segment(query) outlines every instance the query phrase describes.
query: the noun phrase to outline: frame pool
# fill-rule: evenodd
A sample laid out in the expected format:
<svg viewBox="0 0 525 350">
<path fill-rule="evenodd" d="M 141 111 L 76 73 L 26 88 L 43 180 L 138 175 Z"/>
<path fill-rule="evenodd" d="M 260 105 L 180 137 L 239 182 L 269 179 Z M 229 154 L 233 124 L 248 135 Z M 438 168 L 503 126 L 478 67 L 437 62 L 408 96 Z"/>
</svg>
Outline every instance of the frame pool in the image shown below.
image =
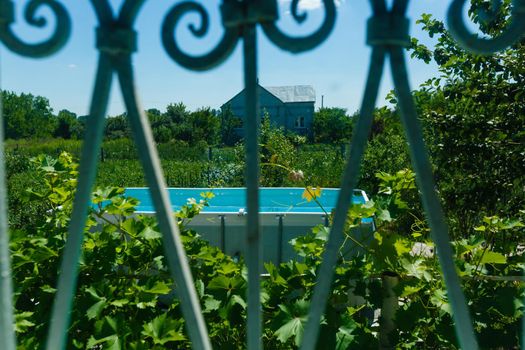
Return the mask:
<svg viewBox="0 0 525 350">
<path fill-rule="evenodd" d="M 286 187 L 288 188 L 260 188 L 260 215 L 263 262 L 272 262 L 276 264 L 297 257 L 292 247 L 288 242 L 294 238 L 307 233 L 314 227 L 318 225 L 328 225 L 328 218 L 326 213 L 330 214 L 335 207 L 339 190 L 331 188 L 323 189 L 316 201 L 308 201 L 302 197 L 305 188 Z M 215 196 L 198 216 L 192 219 L 188 227 L 196 231 L 211 244 L 219 247 L 226 253 L 233 256 L 245 255 L 246 249 L 245 237 L 246 215 L 246 188 L 168 188 L 169 195 L 173 210 L 178 210 L 192 198 L 199 200 L 201 192 L 212 192 Z M 136 213 L 153 215 L 155 212 L 148 188 L 126 188 L 125 195 L 136 198 L 140 201 Z M 371 236 L 374 228 L 373 218 L 362 219 L 361 227 L 353 231 L 355 238 L 361 241 Z M 369 199 L 364 190 L 354 190 L 353 203 L 366 203 Z"/>
</svg>

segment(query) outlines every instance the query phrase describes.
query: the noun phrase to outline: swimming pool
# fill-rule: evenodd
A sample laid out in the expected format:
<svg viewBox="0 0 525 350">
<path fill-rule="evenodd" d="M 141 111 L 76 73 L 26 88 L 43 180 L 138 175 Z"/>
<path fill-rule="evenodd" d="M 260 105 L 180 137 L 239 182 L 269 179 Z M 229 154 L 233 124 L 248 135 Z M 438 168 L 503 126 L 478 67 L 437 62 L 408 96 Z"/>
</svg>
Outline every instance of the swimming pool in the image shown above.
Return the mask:
<svg viewBox="0 0 525 350">
<path fill-rule="evenodd" d="M 319 204 L 314 201 L 309 202 L 301 196 L 305 190 L 304 188 L 260 188 L 260 214 L 267 214 L 287 213 L 320 214 L 328 212 L 335 208 L 339 189 L 328 188 L 321 191 L 321 195 L 318 199 Z M 169 195 L 173 210 L 179 210 L 182 205 L 186 204 L 189 198 L 200 199 L 203 192 L 211 192 L 216 196 L 209 201 L 209 206 L 204 209 L 205 213 L 241 213 L 245 211 L 246 203 L 246 188 L 218 188 L 214 189 L 202 188 L 168 188 Z M 148 188 L 126 188 L 125 195 L 137 198 L 140 202 L 137 211 L 143 213 L 151 213 L 155 212 Z M 365 203 L 369 199 L 363 190 L 355 190 L 353 198 L 353 203 Z"/>
<path fill-rule="evenodd" d="M 327 225 L 328 221 L 325 211 L 329 213 L 335 208 L 339 190 L 331 188 L 323 189 L 317 203 L 301 198 L 305 188 L 260 188 L 260 207 L 261 241 L 263 253 L 263 262 L 272 262 L 276 264 L 296 257 L 292 247 L 288 242 L 295 237 L 308 233 L 312 227 L 322 224 Z M 201 214 L 194 218 L 188 226 L 198 232 L 203 238 L 232 256 L 242 255 L 245 250 L 246 200 L 246 188 L 168 188 L 169 197 L 174 211 L 178 210 L 192 198 L 199 200 L 202 192 L 211 192 L 216 196 L 209 201 L 209 206 L 204 209 Z M 126 188 L 125 195 L 136 198 L 141 202 L 137 207 L 137 213 L 154 215 L 155 211 L 148 188 Z M 373 231 L 373 218 L 363 219 L 360 228 L 353 231 L 357 239 L 369 236 Z M 355 190 L 352 201 L 356 203 L 364 203 L 369 200 L 365 192 L 361 190 Z"/>
</svg>

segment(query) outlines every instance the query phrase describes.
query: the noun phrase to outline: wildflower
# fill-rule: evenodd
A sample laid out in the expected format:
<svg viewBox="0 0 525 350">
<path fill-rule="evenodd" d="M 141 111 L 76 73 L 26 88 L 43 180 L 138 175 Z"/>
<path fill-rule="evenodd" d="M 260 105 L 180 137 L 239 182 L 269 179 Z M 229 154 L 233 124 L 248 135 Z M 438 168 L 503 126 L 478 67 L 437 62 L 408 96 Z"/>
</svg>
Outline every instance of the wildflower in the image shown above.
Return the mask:
<svg viewBox="0 0 525 350">
<path fill-rule="evenodd" d="M 299 181 L 304 180 L 304 175 L 302 171 L 303 170 L 291 170 L 289 174 L 289 176 L 290 180 L 295 181 Z"/>
</svg>

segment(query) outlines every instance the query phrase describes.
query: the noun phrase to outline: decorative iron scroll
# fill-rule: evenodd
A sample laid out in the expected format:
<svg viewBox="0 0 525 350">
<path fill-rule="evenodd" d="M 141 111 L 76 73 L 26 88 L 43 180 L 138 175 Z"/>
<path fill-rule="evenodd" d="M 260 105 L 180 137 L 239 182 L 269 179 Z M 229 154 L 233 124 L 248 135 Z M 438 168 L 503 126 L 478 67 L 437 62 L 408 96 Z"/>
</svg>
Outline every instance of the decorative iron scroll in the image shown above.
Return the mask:
<svg viewBox="0 0 525 350">
<path fill-rule="evenodd" d="M 191 12 L 197 13 L 201 19 L 200 27 L 190 24 L 188 28 L 196 37 L 202 37 L 209 31 L 209 17 L 205 9 L 201 4 L 194 2 L 185 2 L 178 4 L 171 9 L 165 18 L 162 27 L 162 42 L 169 56 L 183 67 L 194 70 L 205 70 L 210 69 L 220 64 L 228 58 L 242 36 L 242 27 L 251 24 L 260 24 L 269 39 L 281 49 L 296 53 L 313 49 L 325 40 L 329 35 L 335 24 L 336 9 L 333 0 L 323 0 L 327 12 L 320 28 L 314 33 L 308 36 L 299 38 L 286 35 L 275 24 L 278 17 L 277 10 L 277 2 L 260 0 L 249 2 L 250 1 L 225 0 L 221 7 L 222 23 L 224 27 L 224 34 L 219 44 L 207 54 L 202 56 L 193 56 L 185 54 L 179 47 L 174 37 L 175 30 L 179 22 L 183 17 Z M 299 0 L 294 0 L 291 4 L 291 12 L 293 17 L 298 23 L 302 23 L 307 18 L 307 14 L 299 12 Z"/>
<path fill-rule="evenodd" d="M 41 27 L 46 26 L 47 22 L 45 18 L 37 16 L 37 12 L 43 7 L 48 7 L 53 13 L 56 20 L 55 30 L 49 39 L 43 42 L 36 44 L 28 44 L 19 39 L 12 30 L 11 26 L 15 21 L 15 9 L 14 2 L 10 0 L 0 1 L 0 39 L 10 50 L 23 56 L 36 57 L 42 57 L 51 55 L 62 48 L 66 42 L 70 34 L 71 28 L 71 22 L 68 13 L 62 4 L 54 0 L 31 0 L 27 5 L 24 12 L 26 21 L 32 26 Z"/>
<path fill-rule="evenodd" d="M 483 54 L 491 54 L 504 49 L 519 40 L 525 33 L 525 0 L 513 0 L 512 3 L 510 23 L 506 29 L 498 36 L 494 38 L 481 38 L 470 32 L 463 19 L 463 10 L 468 0 L 454 0 L 449 8 L 447 16 L 450 31 L 458 43 L 466 49 L 474 53 Z M 492 6 L 492 10 L 481 13 L 486 21 L 492 19 L 499 11 L 502 5 L 500 0 L 494 0 Z"/>
<path fill-rule="evenodd" d="M 96 33 L 99 58 L 86 135 L 80 164 L 79 181 L 53 309 L 47 345 L 48 350 L 65 349 L 69 316 L 77 281 L 78 265 L 86 217 L 96 170 L 106 111 L 114 72 L 118 78 L 139 153 L 155 206 L 171 273 L 178 286 L 178 293 L 192 344 L 195 349 L 211 349 L 206 329 L 177 226 L 174 221 L 150 127 L 136 94 L 131 55 L 136 50 L 137 34 L 132 28 L 145 0 L 124 0 L 119 13 L 115 17 L 108 0 L 90 0 L 99 23 Z M 445 218 L 437 197 L 429 160 L 411 93 L 403 50 L 409 43 L 409 22 L 405 15 L 409 0 L 394 0 L 392 8 L 388 9 L 385 0 L 370 0 L 374 15 L 368 22 L 368 43 L 372 48 L 371 63 L 360 115 L 351 146 L 333 224 L 316 285 L 302 349 L 313 349 L 316 345 L 320 322 L 331 286 L 338 249 L 342 242 L 342 232 L 352 193 L 359 176 L 359 168 L 365 148 L 385 62 L 389 57 L 396 92 L 423 203 L 437 249 L 452 306 L 457 334 L 461 347 L 465 349 L 477 348 L 469 312 L 455 271 Z M 257 58 L 256 27 L 258 23 L 270 41 L 283 50 L 296 53 L 314 49 L 329 36 L 334 26 L 337 11 L 334 0 L 323 0 L 325 15 L 323 22 L 313 34 L 302 37 L 292 37 L 282 32 L 276 24 L 278 17 L 278 0 L 223 0 L 221 6 L 223 35 L 217 46 L 205 55 L 193 56 L 185 53 L 175 39 L 175 29 L 186 14 L 194 12 L 200 16 L 200 25 L 189 25 L 190 32 L 197 37 L 204 37 L 209 29 L 209 16 L 204 7 L 195 1 L 186 1 L 173 6 L 162 22 L 162 42 L 169 56 L 183 67 L 194 70 L 206 70 L 217 66 L 227 59 L 239 41 L 243 40 L 245 90 L 247 111 L 245 124 L 247 205 L 248 211 L 247 237 L 248 293 L 248 349 L 260 349 L 262 329 L 259 278 L 260 262 L 258 185 L 259 181 L 258 138 L 259 123 L 257 93 Z M 43 28 L 47 23 L 45 19 L 36 15 L 43 6 L 49 8 L 56 19 L 56 28 L 47 40 L 36 44 L 26 43 L 17 37 L 11 27 L 15 20 L 15 3 L 11 0 L 0 0 L 0 39 L 8 49 L 23 56 L 42 57 L 53 54 L 65 45 L 71 30 L 71 22 L 65 7 L 58 0 L 30 0 L 25 7 L 25 20 L 31 25 Z M 463 18 L 463 8 L 468 0 L 453 0 L 448 11 L 449 30 L 460 45 L 473 53 L 490 54 L 519 41 L 525 31 L 525 0 L 513 0 L 510 25 L 496 38 L 481 38 L 470 32 Z M 0 142 L 0 349 L 15 350 L 16 344 L 13 322 L 12 285 L 8 244 L 4 149 Z M 308 15 L 299 11 L 300 0 L 291 0 L 291 15 L 299 25 Z M 493 10 L 484 15 L 490 16 L 497 12 L 500 2 L 496 1 Z M 3 139 L 3 124 L 0 120 L 0 138 Z"/>
</svg>

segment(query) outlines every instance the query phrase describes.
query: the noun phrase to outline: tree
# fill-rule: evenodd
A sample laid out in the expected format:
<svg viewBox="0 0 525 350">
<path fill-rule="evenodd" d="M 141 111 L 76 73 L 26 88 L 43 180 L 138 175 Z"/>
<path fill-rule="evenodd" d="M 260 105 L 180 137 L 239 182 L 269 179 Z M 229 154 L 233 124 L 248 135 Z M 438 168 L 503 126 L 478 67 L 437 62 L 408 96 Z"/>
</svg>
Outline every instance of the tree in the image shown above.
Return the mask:
<svg viewBox="0 0 525 350">
<path fill-rule="evenodd" d="M 261 173 L 260 180 L 262 186 L 269 187 L 283 186 L 289 175 L 289 172 L 296 163 L 296 150 L 294 146 L 285 135 L 283 128 L 272 125 L 269 114 L 265 112 L 261 121 L 261 129 L 259 141 L 260 145 L 260 151 Z"/>
<path fill-rule="evenodd" d="M 210 145 L 215 145 L 218 141 L 220 129 L 220 120 L 210 107 L 203 107 L 193 112 L 189 111 L 183 103 L 169 104 L 166 111 L 162 116 L 154 117 L 154 129 L 158 128 L 157 134 L 159 138 L 168 136 L 165 128 L 171 129 L 171 138 L 187 142 L 192 146 L 199 142 L 204 142 Z"/>
<path fill-rule="evenodd" d="M 240 139 L 240 137 L 236 131 L 236 129 L 242 127 L 242 120 L 234 115 L 230 103 L 221 108 L 219 115 L 220 123 L 220 132 L 221 142 L 223 145 L 232 146 L 237 143 Z"/>
<path fill-rule="evenodd" d="M 398 111 L 386 107 L 378 108 L 374 111 L 374 118 L 368 144 L 364 156 L 359 186 L 369 192 L 374 193 L 379 191 L 380 179 L 375 175 L 379 172 L 395 173 L 403 169 L 410 167 L 410 161 L 406 139 L 401 124 Z"/>
<path fill-rule="evenodd" d="M 26 94 L 22 93 L 19 95 L 13 92 L 6 91 L 2 91 L 3 110 L 5 137 L 9 139 L 34 138 L 42 138 L 51 137 L 56 127 L 56 117 L 52 114 L 52 109 L 49 104 L 49 100 L 43 97 L 30 94 Z"/>
<path fill-rule="evenodd" d="M 314 113 L 313 128 L 314 142 L 319 143 L 345 143 L 351 138 L 352 128 L 352 119 L 346 113 L 346 109 L 334 107 L 332 108 L 321 108 Z"/>
<path fill-rule="evenodd" d="M 423 59 L 428 62 L 432 59 L 437 63 L 441 76 L 427 81 L 414 95 L 423 121 L 440 192 L 453 225 L 461 234 L 467 234 L 483 215 L 498 213 L 505 215 L 515 215 L 525 201 L 525 176 L 524 150 L 525 143 L 525 104 L 523 100 L 525 77 L 525 54 L 524 39 L 506 50 L 491 56 L 479 56 L 467 52 L 457 45 L 451 35 L 440 21 L 434 19 L 426 13 L 418 22 L 429 35 L 437 38 L 437 43 L 432 50 L 413 40 L 412 56 Z M 471 20 L 479 26 L 482 33 L 489 36 L 497 35 L 507 24 L 507 16 L 509 12 L 509 3 L 505 2 L 492 20 L 478 16 L 476 9 L 488 8 L 490 1 L 473 1 L 469 13 Z"/>
<path fill-rule="evenodd" d="M 79 135 L 77 135 L 79 128 L 80 123 L 77 119 L 76 114 L 67 110 L 61 110 L 57 116 L 57 126 L 54 132 L 53 137 L 59 137 L 65 139 L 78 138 Z"/>
<path fill-rule="evenodd" d="M 191 134 L 190 145 L 200 141 L 205 141 L 209 145 L 213 145 L 217 144 L 219 140 L 220 130 L 220 119 L 213 112 L 209 107 L 205 107 L 199 109 L 195 111 L 190 114 L 190 123 L 192 132 Z"/>
<path fill-rule="evenodd" d="M 156 109 L 147 109 L 146 113 L 151 126 L 154 139 L 158 143 L 164 143 L 170 141 L 173 137 L 173 133 L 170 127 L 170 121 L 167 116 L 162 114 L 160 110 Z"/>
<path fill-rule="evenodd" d="M 146 109 L 146 114 L 150 117 L 160 117 L 162 113 L 161 112 L 159 109 L 155 108 L 151 108 L 147 110 Z"/>
<path fill-rule="evenodd" d="M 77 123 L 72 125 L 71 132 L 72 136 L 77 139 L 81 139 L 84 137 L 85 131 L 89 117 L 88 115 L 85 115 L 77 117 Z"/>
<path fill-rule="evenodd" d="M 131 137 L 131 131 L 127 117 L 126 113 L 123 114 L 106 118 L 105 129 L 104 134 L 107 139 L 115 139 L 127 137 Z"/>
<path fill-rule="evenodd" d="M 167 122 L 172 132 L 172 137 L 175 139 L 184 141 L 189 142 L 192 138 L 191 133 L 192 135 L 191 124 L 189 123 L 190 113 L 191 113 L 183 103 L 181 102 L 175 104 L 169 104 L 164 115 L 166 119 L 165 122 Z"/>
</svg>

